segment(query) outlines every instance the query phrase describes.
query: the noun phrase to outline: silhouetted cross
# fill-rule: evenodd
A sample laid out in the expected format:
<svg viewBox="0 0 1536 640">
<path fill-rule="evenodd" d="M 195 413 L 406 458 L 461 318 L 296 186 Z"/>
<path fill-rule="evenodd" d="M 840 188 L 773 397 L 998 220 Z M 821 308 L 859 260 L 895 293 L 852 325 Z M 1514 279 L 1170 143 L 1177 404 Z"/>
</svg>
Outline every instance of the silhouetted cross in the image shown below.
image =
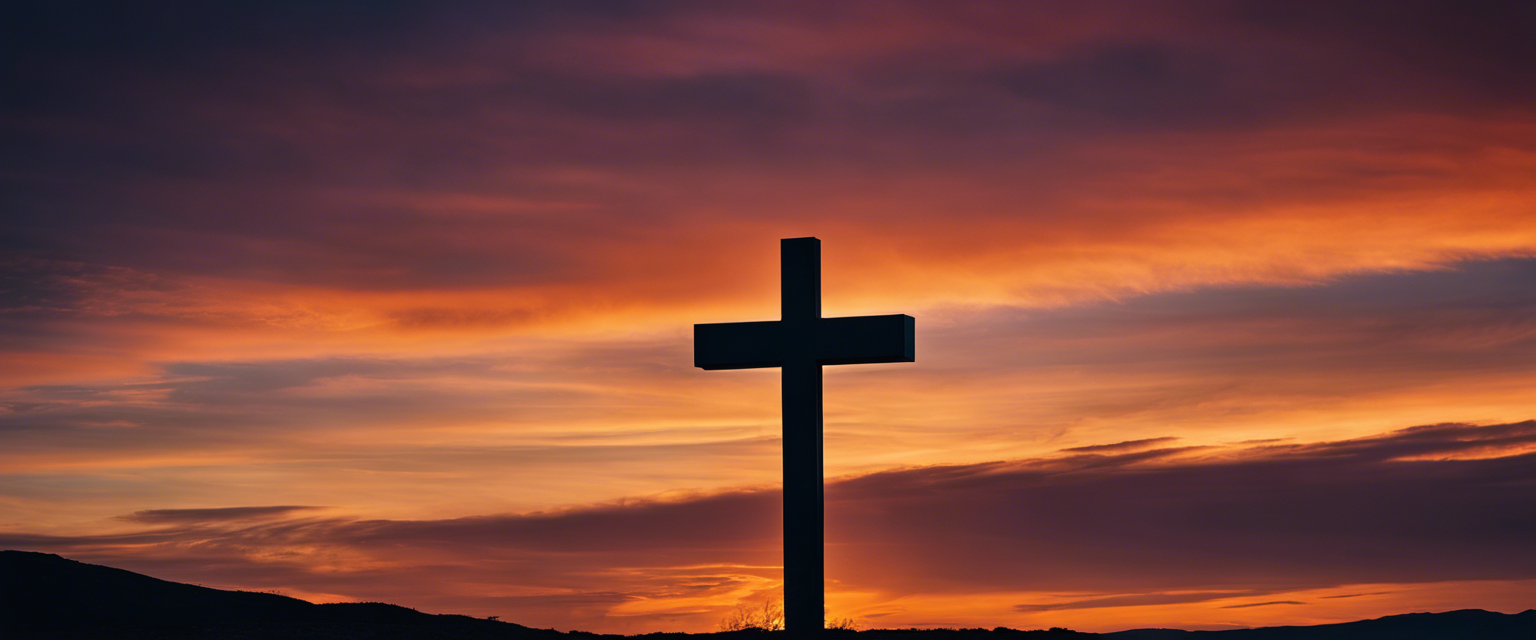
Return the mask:
<svg viewBox="0 0 1536 640">
<path fill-rule="evenodd" d="M 820 304 L 820 242 L 816 237 L 781 239 L 781 321 L 704 324 L 694 325 L 695 366 L 707 370 L 781 367 L 782 377 L 785 625 L 795 638 L 819 634 L 823 626 L 824 603 L 823 469 L 822 454 L 822 365 L 903 362 L 915 362 L 914 317 L 903 315 L 822 318 Z"/>
</svg>

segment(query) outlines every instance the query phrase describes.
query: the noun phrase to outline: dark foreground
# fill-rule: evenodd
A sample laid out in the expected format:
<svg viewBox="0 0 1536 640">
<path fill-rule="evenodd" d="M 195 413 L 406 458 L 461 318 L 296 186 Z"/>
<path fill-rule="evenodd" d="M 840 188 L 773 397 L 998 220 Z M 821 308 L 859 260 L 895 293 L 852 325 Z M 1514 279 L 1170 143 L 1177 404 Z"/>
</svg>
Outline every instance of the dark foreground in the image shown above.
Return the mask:
<svg viewBox="0 0 1536 640">
<path fill-rule="evenodd" d="M 400 606 L 378 603 L 318 605 L 274 594 L 227 591 L 165 581 L 119 569 L 76 562 L 51 554 L 0 550 L 0 637 L 18 640 L 98 637 L 120 639 L 191 639 L 216 638 L 234 640 L 304 639 L 461 639 L 540 639 L 591 640 L 623 638 L 578 632 L 566 633 L 459 615 L 431 615 Z M 1536 640 L 1536 609 L 1513 615 L 1477 610 L 1465 610 L 1435 614 L 1418 613 L 1333 625 L 1217 631 L 1192 631 L 1148 629 L 1096 634 L 1059 629 L 1026 631 L 1007 629 L 827 631 L 828 640 L 1032 640 L 1100 638 L 1114 640 L 1439 640 L 1443 639 Z M 649 634 L 641 637 L 657 640 L 690 638 L 788 640 L 783 633 L 746 632 L 705 634 Z"/>
</svg>

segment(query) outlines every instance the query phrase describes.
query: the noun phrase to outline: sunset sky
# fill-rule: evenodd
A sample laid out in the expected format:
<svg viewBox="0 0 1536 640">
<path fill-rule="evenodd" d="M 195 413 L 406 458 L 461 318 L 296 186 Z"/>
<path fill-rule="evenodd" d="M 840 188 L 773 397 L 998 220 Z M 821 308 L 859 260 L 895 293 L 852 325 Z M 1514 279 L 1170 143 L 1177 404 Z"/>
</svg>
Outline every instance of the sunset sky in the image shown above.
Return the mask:
<svg viewBox="0 0 1536 640">
<path fill-rule="evenodd" d="M 9 2 L 0 11 L 0 548 L 42 551 L 211 587 L 274 591 L 319 602 L 378 601 L 569 631 L 710 631 L 734 607 L 776 597 L 780 586 L 778 371 L 694 369 L 692 324 L 777 319 L 779 238 L 821 237 L 825 315 L 908 314 L 917 318 L 917 362 L 826 368 L 827 613 L 876 627 L 1218 628 L 1334 622 L 1416 611 L 1536 609 L 1536 19 L 1536 3 L 1302 2 L 665 2 L 359 2 L 148 3 Z"/>
</svg>

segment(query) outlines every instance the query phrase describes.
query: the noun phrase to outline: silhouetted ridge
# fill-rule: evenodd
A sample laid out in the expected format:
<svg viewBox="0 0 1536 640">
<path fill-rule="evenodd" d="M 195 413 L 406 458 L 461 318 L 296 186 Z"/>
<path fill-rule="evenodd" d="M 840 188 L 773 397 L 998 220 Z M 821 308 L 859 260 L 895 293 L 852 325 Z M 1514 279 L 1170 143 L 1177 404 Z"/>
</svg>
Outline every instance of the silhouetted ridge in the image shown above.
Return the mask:
<svg viewBox="0 0 1536 640">
<path fill-rule="evenodd" d="M 161 580 L 124 570 L 72 561 L 53 554 L 0 550 L 0 639 L 31 640 L 67 638 L 269 640 L 299 638 L 323 640 L 359 639 L 382 640 L 409 639 L 566 639 L 622 638 L 581 632 L 563 633 L 459 615 L 433 615 L 396 605 L 374 602 L 319 605 L 275 594 L 220 590 Z M 1025 631 L 1006 629 L 827 631 L 826 640 L 1066 640 L 1098 638 L 1122 640 L 1536 640 L 1536 609 L 1513 615 L 1477 610 L 1463 610 L 1444 613 L 1415 613 L 1340 624 L 1215 631 L 1145 629 L 1099 634 L 1060 629 Z M 783 632 L 742 631 L 700 635 L 722 640 L 790 640 Z M 637 636 L 652 640 L 690 637 L 679 632 Z"/>
<path fill-rule="evenodd" d="M 161 580 L 124 570 L 78 562 L 50 554 L 0 550 L 0 618 L 5 638 L 59 638 L 111 632 L 101 637 L 122 638 L 221 638 L 247 639 L 287 637 L 324 638 L 525 638 L 562 637 L 559 633 L 459 615 L 429 615 L 402 606 L 380 603 L 315 604 L 276 594 L 221 590 Z"/>
<path fill-rule="evenodd" d="M 1518 614 L 1508 614 L 1472 609 L 1440 613 L 1415 613 L 1344 623 L 1309 626 L 1288 626 L 1216 631 L 1190 631 L 1159 629 L 1145 629 L 1102 634 L 1106 638 L 1117 640 L 1197 640 L 1212 638 L 1219 640 L 1448 640 L 1452 639 L 1501 640 L 1536 640 L 1536 610 L 1528 610 Z"/>
</svg>

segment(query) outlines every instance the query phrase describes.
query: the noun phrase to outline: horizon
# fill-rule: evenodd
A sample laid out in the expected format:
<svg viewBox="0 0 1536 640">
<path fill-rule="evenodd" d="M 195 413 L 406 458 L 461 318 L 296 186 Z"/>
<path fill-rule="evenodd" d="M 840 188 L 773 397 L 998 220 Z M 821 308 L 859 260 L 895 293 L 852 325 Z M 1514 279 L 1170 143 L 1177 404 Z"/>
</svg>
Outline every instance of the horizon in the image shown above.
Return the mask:
<svg viewBox="0 0 1536 640">
<path fill-rule="evenodd" d="M 169 620 L 172 627 L 186 622 L 174 620 L 178 608 L 184 613 L 190 603 L 172 598 L 156 598 L 153 588 L 147 593 L 142 589 L 134 590 L 120 579 L 110 579 L 103 582 L 93 583 L 86 591 L 89 595 L 83 597 L 77 593 L 74 598 L 76 606 L 83 600 L 121 615 L 122 611 L 133 611 L 132 617 L 141 620 L 146 618 L 165 621 Z M 269 617 L 272 613 L 269 599 L 264 598 L 258 601 L 245 601 L 244 607 L 235 604 L 236 600 L 226 600 L 226 607 L 239 613 L 231 620 L 220 615 L 216 617 L 226 620 L 226 625 L 232 623 L 237 627 L 242 624 L 283 623 Z M 25 611 L 33 615 L 26 616 L 23 626 L 35 632 L 52 630 L 57 631 L 65 628 L 56 625 L 57 619 L 50 620 L 52 614 L 57 613 L 59 605 L 65 604 L 70 598 L 61 598 L 58 602 L 47 598 L 38 599 L 35 592 L 30 600 L 34 603 L 48 602 L 52 605 L 41 611 Z M 1380 622 L 1394 618 L 1413 618 L 1424 616 L 1440 618 L 1469 613 L 1503 615 L 1519 615 L 1536 614 L 1536 609 L 1530 609 L 1514 614 L 1507 614 L 1479 609 L 1464 609 L 1455 611 L 1435 612 L 1413 612 L 1393 615 L 1367 620 L 1352 621 L 1344 624 L 1356 624 L 1364 622 Z M 54 572 L 44 583 L 55 596 L 77 585 L 84 576 L 70 575 L 70 571 Z M 80 564 L 89 568 L 88 573 L 105 568 L 116 578 L 123 570 L 107 566 L 82 563 L 54 554 L 9 550 L 0 550 L 0 554 L 19 554 L 48 555 L 68 564 Z M 164 583 L 178 587 L 191 586 L 201 589 L 219 590 L 199 585 L 188 585 L 184 583 L 169 582 L 141 574 L 126 572 L 132 577 L 129 582 L 147 578 L 152 583 Z M 20 573 L 13 571 L 4 575 L 15 578 L 19 575 L 24 579 L 35 577 L 36 571 L 41 565 L 34 562 L 24 560 L 19 562 L 22 569 L 33 569 L 33 573 Z M 134 602 L 141 603 L 151 599 L 166 609 L 158 611 L 124 608 Z M 1009 629 L 1015 631 L 1032 631 L 1002 627 L 996 627 L 992 629 L 980 628 L 961 629 L 953 628 L 928 628 L 939 631 L 968 631 L 995 632 L 1000 629 Z M 222 591 L 232 595 L 271 596 L 275 595 L 285 599 L 298 599 L 271 592 L 227 591 Z M 836 631 L 906 631 L 911 629 L 864 628 L 856 629 L 840 628 Z M 386 602 L 340 602 L 323 604 L 346 605 L 352 604 L 369 605 L 399 606 Z M 1452 626 L 1441 622 L 1436 625 L 1443 630 L 1461 629 L 1471 631 L 1464 619 L 1460 626 Z M 349 620 L 332 620 L 331 624 L 347 625 L 365 623 L 365 619 L 355 618 Z M 731 633 L 751 629 L 747 628 L 723 629 L 703 633 Z M 123 596 L 131 589 L 135 596 L 115 602 L 113 596 Z M 489 616 L 486 621 L 516 624 L 512 621 L 499 620 L 499 616 Z M 430 617 L 440 615 L 405 607 L 410 611 Z M 1412 629 L 1422 633 L 1425 629 L 1422 623 L 1416 623 Z M 1516 627 L 1500 628 L 1502 633 L 1516 632 Z M 532 631 L 559 631 L 554 629 L 545 630 L 520 625 Z M 25 587 L 24 582 L 13 581 L 12 587 Z M 567 632 L 574 634 L 592 632 L 576 629 Z M 101 616 L 91 616 L 97 625 L 101 624 Z M 779 633 L 795 633 L 782 629 L 774 629 Z M 1150 629 L 1125 629 L 1124 631 L 1145 631 Z M 13 563 L 18 563 L 14 558 L 1 558 Z M 1376 635 L 1388 631 L 1378 627 Z M 1052 632 L 1060 630 L 1074 632 L 1068 629 L 1052 628 Z M 1477 627 L 1478 632 L 1489 631 L 1485 628 Z M 1310 629 L 1305 627 L 1287 627 L 1294 629 Z M 186 593 L 182 591 L 183 601 Z M 252 612 L 257 614 L 253 620 Z M 451 616 L 460 614 L 443 614 Z M 829 626 L 829 631 L 835 630 Z M 92 623 L 86 622 L 87 627 Z M 1045 630 L 1032 630 L 1036 632 Z"/>
<path fill-rule="evenodd" d="M 1009 6 L 981 2 L 722 6 L 706 3 L 275 3 L 244 7 L 15 6 L 4 9 L 3 194 L 7 215 L 0 265 L 0 548 L 46 552 L 171 580 L 327 602 L 377 600 L 424 610 L 603 633 L 710 630 L 734 608 L 780 596 L 779 372 L 694 370 L 692 325 L 778 319 L 778 240 L 821 237 L 824 316 L 906 314 L 916 317 L 917 362 L 828 367 L 825 373 L 827 614 L 873 627 L 1194 628 L 1327 624 L 1425 610 L 1527 611 L 1536 604 L 1536 427 L 1536 55 L 1528 55 L 1536 7 L 1438 4 L 1179 2 Z"/>
</svg>

